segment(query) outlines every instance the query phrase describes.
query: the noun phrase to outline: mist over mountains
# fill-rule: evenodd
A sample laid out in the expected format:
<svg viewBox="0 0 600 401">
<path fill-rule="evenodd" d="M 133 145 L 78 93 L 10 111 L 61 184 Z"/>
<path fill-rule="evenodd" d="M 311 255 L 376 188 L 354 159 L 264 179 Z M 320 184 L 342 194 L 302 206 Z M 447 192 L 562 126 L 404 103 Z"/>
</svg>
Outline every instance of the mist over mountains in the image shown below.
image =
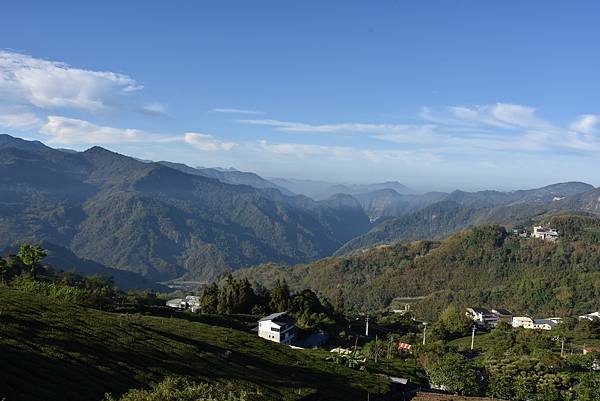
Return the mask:
<svg viewBox="0 0 600 401">
<path fill-rule="evenodd" d="M 267 179 L 250 172 L 213 168 L 195 168 L 179 163 L 142 161 L 97 147 L 80 152 L 51 148 L 37 141 L 28 141 L 0 134 L 0 250 L 24 241 L 44 241 L 57 257 L 52 263 L 67 270 L 76 264 L 85 266 L 89 273 L 125 271 L 130 275 L 117 275 L 123 286 L 135 288 L 132 282 L 139 278 L 142 283 L 180 278 L 203 281 L 211 280 L 228 271 L 268 262 L 287 264 L 305 263 L 336 254 L 346 254 L 381 244 L 428 238 L 441 238 L 472 225 L 487 223 L 517 224 L 545 214 L 572 211 L 583 213 L 599 213 L 598 191 L 588 184 L 576 182 L 556 184 L 537 189 L 507 192 L 489 191 L 415 194 L 397 181 L 367 185 L 332 184 L 316 180 Z"/>
</svg>

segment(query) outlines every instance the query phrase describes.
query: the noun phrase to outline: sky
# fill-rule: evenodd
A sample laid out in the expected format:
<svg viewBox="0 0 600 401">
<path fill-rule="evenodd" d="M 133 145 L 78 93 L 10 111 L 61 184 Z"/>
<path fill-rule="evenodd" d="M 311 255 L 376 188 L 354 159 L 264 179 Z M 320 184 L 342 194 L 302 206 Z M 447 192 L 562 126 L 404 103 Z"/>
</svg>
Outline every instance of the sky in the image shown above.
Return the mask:
<svg viewBox="0 0 600 401">
<path fill-rule="evenodd" d="M 416 190 L 522 189 L 567 181 L 583 181 L 600 186 L 600 1 L 351 1 L 142 1 L 5 1 L 0 16 L 0 132 L 42 141 L 50 146 L 80 150 L 96 145 L 143 159 L 182 162 L 191 166 L 230 167 L 272 177 L 302 178 L 351 184 L 397 180 Z"/>
</svg>

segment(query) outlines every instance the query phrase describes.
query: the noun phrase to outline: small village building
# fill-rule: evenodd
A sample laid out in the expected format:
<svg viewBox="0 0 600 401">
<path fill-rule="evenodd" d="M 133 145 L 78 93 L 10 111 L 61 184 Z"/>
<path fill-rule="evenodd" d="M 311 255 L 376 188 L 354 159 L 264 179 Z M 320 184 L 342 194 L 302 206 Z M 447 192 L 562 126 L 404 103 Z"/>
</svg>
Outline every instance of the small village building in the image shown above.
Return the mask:
<svg viewBox="0 0 600 401">
<path fill-rule="evenodd" d="M 579 316 L 579 319 L 587 319 L 589 320 L 600 319 L 600 312 L 594 312 L 588 314 Z"/>
<path fill-rule="evenodd" d="M 549 240 L 553 241 L 557 239 L 558 239 L 559 235 L 557 230 L 540 226 L 535 226 L 534 229 L 532 236 L 533 238 L 537 238 L 545 240 Z"/>
<path fill-rule="evenodd" d="M 484 326 L 495 326 L 499 320 L 498 316 L 493 313 L 487 309 L 478 307 L 466 308 L 466 315 L 479 325 Z"/>
<path fill-rule="evenodd" d="M 596 352 L 596 353 L 600 353 L 600 346 L 598 347 L 590 347 L 588 346 L 583 348 L 583 354 L 585 355 L 589 353 Z"/>
<path fill-rule="evenodd" d="M 550 319 L 534 319 L 533 327 L 530 328 L 534 329 L 547 330 L 551 330 L 558 324 L 556 320 Z"/>
<path fill-rule="evenodd" d="M 258 336 L 267 340 L 283 344 L 291 344 L 295 341 L 296 329 L 293 318 L 285 312 L 280 312 L 278 313 L 274 313 L 259 320 L 258 331 Z"/>
<path fill-rule="evenodd" d="M 184 299 L 180 298 L 175 298 L 177 299 L 171 299 L 166 302 L 166 306 L 172 308 L 180 310 L 183 310 L 187 308 L 187 304 Z"/>
<path fill-rule="evenodd" d="M 512 320 L 513 316 L 512 312 L 508 311 L 507 309 L 499 308 L 494 308 L 496 309 L 492 309 L 492 313 L 496 315 L 498 317 L 498 321 L 502 321 L 508 323 L 508 324 L 512 324 Z"/>
<path fill-rule="evenodd" d="M 191 295 L 189 295 L 184 298 L 177 298 L 166 301 L 166 306 L 174 309 L 181 310 L 190 310 L 195 313 L 200 313 L 200 297 Z"/>
<path fill-rule="evenodd" d="M 517 328 L 517 327 L 532 328 L 533 326 L 533 319 L 527 316 L 514 316 L 512 319 L 512 327 Z"/>
<path fill-rule="evenodd" d="M 560 322 L 560 318 L 536 319 L 526 316 L 522 316 L 520 317 L 513 317 L 512 322 L 512 326 L 516 328 L 518 327 L 522 327 L 526 329 L 551 330 Z"/>
</svg>

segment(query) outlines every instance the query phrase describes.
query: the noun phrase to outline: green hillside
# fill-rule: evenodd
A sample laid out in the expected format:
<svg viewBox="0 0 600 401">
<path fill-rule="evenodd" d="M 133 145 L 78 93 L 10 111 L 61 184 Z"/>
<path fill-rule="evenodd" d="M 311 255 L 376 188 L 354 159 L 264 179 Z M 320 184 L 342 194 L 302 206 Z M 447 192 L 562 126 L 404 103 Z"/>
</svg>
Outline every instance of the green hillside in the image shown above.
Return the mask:
<svg viewBox="0 0 600 401">
<path fill-rule="evenodd" d="M 546 221 L 562 233 L 561 239 L 555 243 L 536 239 L 526 239 L 509 235 L 501 226 L 479 226 L 456 234 L 443 241 L 419 241 L 376 248 L 354 256 L 328 258 L 309 264 L 286 267 L 274 265 L 264 265 L 239 271 L 238 275 L 269 285 L 273 280 L 285 278 L 292 288 L 311 288 L 333 300 L 341 290 L 347 306 L 357 309 L 373 310 L 388 307 L 397 297 L 413 303 L 413 309 L 418 316 L 427 319 L 433 318 L 450 303 L 508 308 L 516 313 L 524 313 L 561 316 L 600 310 L 600 219 L 580 216 L 555 216 Z"/>
<path fill-rule="evenodd" d="M 371 397 L 387 391 L 388 384 L 381 377 L 330 363 L 325 361 L 326 353 L 320 351 L 296 350 L 260 339 L 256 335 L 229 328 L 227 320 L 205 316 L 192 320 L 151 316 L 110 313 L 62 302 L 0 286 L 0 400 L 4 397 L 6 401 L 39 400 L 101 400 L 107 391 L 118 396 L 131 388 L 144 388 L 168 375 L 186 376 L 196 381 L 225 382 L 235 384 L 263 394 L 262 399 L 283 400 L 364 400 L 369 390 Z"/>
<path fill-rule="evenodd" d="M 525 224 L 543 215 L 560 212 L 579 213 L 598 213 L 598 191 L 588 184 L 577 182 L 569 182 L 550 185 L 536 189 L 507 192 L 492 191 L 488 190 L 476 192 L 455 191 L 439 201 L 389 220 L 377 225 L 368 232 L 349 241 L 336 251 L 336 255 L 347 255 L 380 244 L 389 244 L 399 241 L 403 242 L 422 239 L 442 239 L 451 234 L 470 227 L 483 224 L 499 224 L 506 225 Z"/>
<path fill-rule="evenodd" d="M 355 199 L 348 196 L 317 202 L 302 196 L 287 196 L 272 188 L 256 188 L 246 185 L 233 185 L 208 177 L 188 173 L 157 163 L 146 163 L 96 146 L 84 152 L 66 153 L 40 144 L 2 135 L 0 143 L 0 249 L 25 241 L 33 242 L 46 241 L 72 251 L 75 255 L 109 267 L 137 273 L 152 281 L 161 281 L 182 277 L 192 280 L 209 280 L 228 270 L 270 261 L 282 263 L 299 263 L 317 259 L 331 254 L 344 243 L 370 229 L 369 219 Z"/>
</svg>

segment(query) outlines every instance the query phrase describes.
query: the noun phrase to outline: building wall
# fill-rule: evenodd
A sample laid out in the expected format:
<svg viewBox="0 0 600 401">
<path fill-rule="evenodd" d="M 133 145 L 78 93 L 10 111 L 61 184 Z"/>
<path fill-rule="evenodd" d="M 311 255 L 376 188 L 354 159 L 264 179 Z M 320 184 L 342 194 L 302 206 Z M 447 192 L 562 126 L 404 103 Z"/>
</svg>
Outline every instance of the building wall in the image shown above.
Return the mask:
<svg viewBox="0 0 600 401">
<path fill-rule="evenodd" d="M 270 321 L 263 321 L 259 322 L 259 326 L 258 333 L 259 337 L 275 342 L 279 343 L 290 344 L 294 340 L 295 336 L 295 331 L 293 326 L 289 329 L 285 328 L 283 332 L 277 331 L 272 329 L 279 329 L 279 326 L 274 324 Z"/>
</svg>

